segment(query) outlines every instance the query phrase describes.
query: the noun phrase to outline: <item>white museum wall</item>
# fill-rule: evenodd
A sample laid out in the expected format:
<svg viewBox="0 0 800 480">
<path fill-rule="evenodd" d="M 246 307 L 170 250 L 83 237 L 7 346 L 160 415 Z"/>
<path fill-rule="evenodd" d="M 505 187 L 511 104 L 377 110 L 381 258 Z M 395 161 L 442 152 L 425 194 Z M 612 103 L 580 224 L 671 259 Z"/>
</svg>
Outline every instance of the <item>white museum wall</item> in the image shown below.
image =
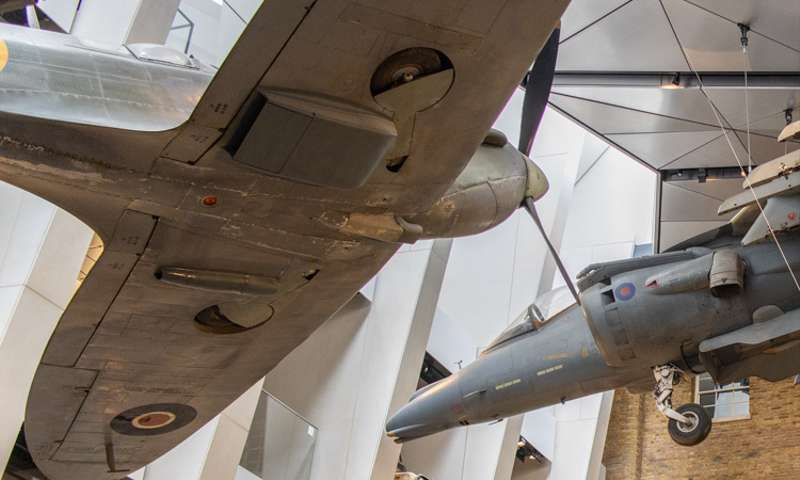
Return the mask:
<svg viewBox="0 0 800 480">
<path fill-rule="evenodd" d="M 415 389 L 450 248 L 449 241 L 438 241 L 403 247 L 375 278 L 372 303 L 360 296 L 362 306 L 344 314 L 335 315 L 266 377 L 264 388 L 319 429 L 310 479 L 345 478 L 391 478 L 401 449 L 386 437 L 384 427 L 388 415 L 404 403 Z"/>
<path fill-rule="evenodd" d="M 245 21 L 249 21 L 263 0 L 229 0 L 225 2 L 218 0 L 181 0 L 179 9 L 194 24 L 189 45 L 188 53 L 205 63 L 218 68 L 220 66 L 246 25 Z M 188 23 L 182 15 L 177 15 L 174 20 L 172 28 L 165 44 L 183 52 L 186 47 L 190 32 L 189 28 L 174 28 Z"/>
<path fill-rule="evenodd" d="M 36 5 L 43 11 L 60 27 L 66 32 L 71 32 L 77 10 L 80 0 L 39 0 Z"/>
<path fill-rule="evenodd" d="M 163 43 L 182 52 L 188 46 L 188 53 L 205 63 L 218 68 L 259 6 L 264 0 L 152 0 L 116 0 L 112 2 L 105 0 L 39 0 L 37 6 L 67 32 L 93 43 L 111 46 L 140 42 Z M 194 23 L 194 28 L 175 28 L 190 24 Z M 174 13 L 179 9 L 183 15 Z"/>
<path fill-rule="evenodd" d="M 26 401 L 36 368 L 51 334 L 72 296 L 77 284 L 79 272 L 93 233 L 86 225 L 48 202 L 15 187 L 0 182 L 0 257 L 0 396 L 4 405 L 0 412 L 0 466 L 4 469 L 23 421 Z"/>
</svg>

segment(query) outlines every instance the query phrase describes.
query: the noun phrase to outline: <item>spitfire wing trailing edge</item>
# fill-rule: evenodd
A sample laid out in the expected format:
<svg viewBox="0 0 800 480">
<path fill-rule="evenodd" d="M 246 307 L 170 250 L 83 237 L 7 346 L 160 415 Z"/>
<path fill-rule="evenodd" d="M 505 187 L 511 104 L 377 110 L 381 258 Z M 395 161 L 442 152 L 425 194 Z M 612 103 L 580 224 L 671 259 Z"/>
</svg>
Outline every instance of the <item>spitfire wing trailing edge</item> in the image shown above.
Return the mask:
<svg viewBox="0 0 800 480">
<path fill-rule="evenodd" d="M 504 220 L 529 196 L 544 194 L 546 181 L 534 164 L 496 134 L 486 134 L 565 9 L 569 0 L 523 1 L 270 0 L 259 9 L 214 79 L 199 65 L 149 61 L 132 48 L 104 52 L 78 44 L 73 37 L 45 32 L 26 32 L 0 23 L 0 41 L 4 54 L 0 76 L 0 179 L 54 202 L 88 224 L 102 239 L 105 251 L 59 322 L 36 372 L 27 405 L 24 433 L 29 451 L 38 467 L 52 480 L 117 479 L 164 454 L 207 422 L 271 369 L 328 318 L 380 269 L 402 242 L 420 238 L 478 233 Z M 47 108 L 25 110 L 13 95 L 43 100 Z M 189 113 L 184 100 L 202 96 L 188 120 L 177 126 Z M 162 127 L 147 132 L 147 118 L 158 118 Z"/>
</svg>

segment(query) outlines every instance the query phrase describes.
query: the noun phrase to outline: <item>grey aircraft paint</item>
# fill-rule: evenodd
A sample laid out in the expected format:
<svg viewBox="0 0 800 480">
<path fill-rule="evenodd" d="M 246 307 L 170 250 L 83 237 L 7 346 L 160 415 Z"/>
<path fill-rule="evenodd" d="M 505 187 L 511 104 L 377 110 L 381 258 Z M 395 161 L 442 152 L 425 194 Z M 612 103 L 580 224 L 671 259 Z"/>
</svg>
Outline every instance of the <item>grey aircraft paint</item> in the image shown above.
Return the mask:
<svg viewBox="0 0 800 480">
<path fill-rule="evenodd" d="M 800 160 L 795 151 L 759 166 L 743 179 L 743 191 L 720 204 L 719 213 L 739 210 L 728 224 L 688 240 L 660 255 L 590 265 L 577 275 L 581 303 L 548 318 L 542 312 L 543 305 L 535 302 L 467 368 L 416 393 L 387 423 L 387 433 L 401 443 L 458 426 L 501 419 L 555 403 L 621 387 L 638 390 L 650 383 L 654 388 L 656 406 L 669 418 L 668 429 L 675 442 L 694 446 L 706 437 L 712 424 L 700 405 L 688 404 L 673 410 L 671 400 L 674 377 L 708 372 L 717 383 L 728 383 L 752 375 L 776 382 L 800 372 L 800 284 L 794 274 L 800 266 L 800 188 L 796 179 L 800 173 Z"/>
<path fill-rule="evenodd" d="M 178 55 L 139 46 L 109 52 L 59 34 L 0 26 L 0 179 L 54 202 L 90 226 L 102 239 L 105 251 L 62 316 L 38 367 L 27 403 L 24 431 L 29 451 L 40 470 L 51 480 L 118 479 L 158 458 L 208 422 L 268 372 L 359 290 L 404 242 L 433 237 L 475 234 L 502 222 L 527 197 L 539 197 L 547 188 L 542 172 L 489 129 L 565 10 L 569 0 L 457 1 L 458 8 L 442 9 L 438 2 L 417 2 L 413 8 L 401 0 L 271 0 L 261 6 L 216 75 Z"/>
<path fill-rule="evenodd" d="M 776 382 L 800 371 L 800 313 L 800 295 L 775 244 L 770 241 L 742 247 L 740 237 L 717 235 L 708 243 L 708 236 L 699 236 L 706 244 L 693 246 L 684 251 L 590 266 L 579 276 L 581 307 L 573 306 L 538 326 L 533 324 L 515 336 L 485 350 L 480 358 L 459 372 L 419 392 L 387 422 L 387 432 L 398 441 L 407 441 L 458 426 L 501 419 L 555 403 L 613 389 L 654 384 L 651 367 L 673 364 L 689 374 L 709 371 L 719 384 L 754 375 Z M 781 234 L 781 244 L 793 270 L 800 268 L 800 234 L 794 231 Z"/>
</svg>

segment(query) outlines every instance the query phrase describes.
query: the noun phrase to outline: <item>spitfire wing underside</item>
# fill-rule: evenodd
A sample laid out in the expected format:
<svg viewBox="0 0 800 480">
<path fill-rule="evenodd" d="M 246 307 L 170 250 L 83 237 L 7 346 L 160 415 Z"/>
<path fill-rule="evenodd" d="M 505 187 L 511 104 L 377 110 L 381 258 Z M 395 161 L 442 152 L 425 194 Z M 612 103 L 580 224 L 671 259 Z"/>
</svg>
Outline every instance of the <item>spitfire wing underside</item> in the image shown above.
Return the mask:
<svg viewBox="0 0 800 480">
<path fill-rule="evenodd" d="M 205 94 L 189 122 L 176 131 L 145 134 L 2 116 L 0 146 L 0 178 L 29 190 L 69 210 L 100 233 L 107 249 L 63 316 L 40 365 L 27 406 L 25 431 L 31 452 L 44 473 L 58 479 L 115 479 L 157 458 L 206 423 L 266 373 L 352 297 L 392 255 L 398 246 L 348 234 L 334 228 L 342 212 L 386 213 L 425 212 L 447 189 L 469 160 L 569 1 L 379 0 L 272 0 L 265 1 Z M 308 112 L 315 119 L 325 115 L 365 129 L 326 139 L 352 138 L 357 146 L 386 132 L 385 121 L 397 126 L 397 138 L 387 155 L 403 158 L 402 169 L 378 168 L 347 189 L 287 180 L 251 166 L 260 154 L 273 155 L 276 143 L 257 144 L 256 155 L 238 158 L 230 151 L 236 137 L 256 132 L 263 115 L 248 115 L 254 105 L 265 111 L 274 103 Z M 386 106 L 405 107 L 392 98 L 377 103 L 369 85 L 374 71 L 393 53 L 420 46 L 445 53 L 455 74 L 431 75 L 429 85 L 443 96 L 438 103 L 402 115 Z M 156 274 L 166 267 L 268 278 L 275 291 L 253 295 L 166 284 Z M 270 319 L 256 328 L 228 336 L 199 329 L 196 315 L 213 306 L 235 309 L 241 316 Z M 138 408 L 162 409 L 175 407 L 179 428 L 149 436 L 124 432 Z M 305 143 L 310 137 L 300 136 L 293 151 L 309 147 L 321 166 L 349 152 L 347 144 Z"/>
<path fill-rule="evenodd" d="M 347 187 L 362 187 L 334 193 L 328 199 L 362 207 L 366 204 L 385 207 L 402 206 L 403 211 L 424 211 L 443 195 L 466 164 L 521 79 L 540 47 L 544 44 L 569 0 L 554 0 L 533 5 L 516 0 L 491 1 L 449 0 L 431 3 L 425 0 L 400 1 L 368 0 L 265 1 L 217 74 L 191 117 L 160 155 L 164 158 L 200 165 L 210 161 L 208 153 L 216 143 L 234 151 L 238 137 L 258 130 L 259 123 L 265 123 L 263 101 L 272 106 L 274 96 L 288 93 L 302 95 L 304 111 L 319 118 L 333 98 L 340 113 L 352 106 L 359 115 L 350 116 L 346 123 L 368 123 L 364 129 L 379 130 L 378 119 L 392 119 L 397 125 L 397 137 L 384 159 L 402 161 L 401 171 L 390 171 L 370 163 L 353 167 L 350 158 L 337 156 L 336 151 L 350 151 L 354 142 L 329 143 L 328 155 L 316 157 L 313 168 L 330 172 L 350 168 L 355 178 Z M 384 61 L 396 53 L 424 46 L 445 56 L 442 72 L 420 81 L 429 83 L 415 96 L 373 91 L 370 82 Z M 325 181 L 325 176 L 306 177 L 306 170 L 293 177 L 304 183 L 338 186 Z M 281 122 L 287 137 L 291 137 L 292 125 Z M 365 122 L 364 116 L 375 116 Z"/>
<path fill-rule="evenodd" d="M 275 365 L 343 303 L 387 260 L 395 248 L 381 245 L 374 249 L 363 248 L 363 262 L 327 262 L 312 280 L 311 267 L 301 260 L 189 231 L 128 210 L 124 215 L 106 250 L 63 317 L 40 365 L 29 401 L 25 428 L 29 447 L 42 470 L 61 472 L 56 478 L 117 478 L 111 471 L 126 472 L 162 454 L 212 418 Z M 161 267 L 175 265 L 213 270 L 257 272 L 277 279 L 276 294 L 253 297 L 166 285 L 153 274 Z M 155 436 L 126 435 L 111 427 L 118 414 L 135 408 L 157 404 L 181 405 L 191 408 L 188 420 L 194 428 L 185 428 Z M 194 317 L 208 307 L 230 302 L 270 319 L 267 323 L 244 333 L 225 335 L 202 329 Z M 88 468 L 98 476 L 85 477 Z"/>
</svg>

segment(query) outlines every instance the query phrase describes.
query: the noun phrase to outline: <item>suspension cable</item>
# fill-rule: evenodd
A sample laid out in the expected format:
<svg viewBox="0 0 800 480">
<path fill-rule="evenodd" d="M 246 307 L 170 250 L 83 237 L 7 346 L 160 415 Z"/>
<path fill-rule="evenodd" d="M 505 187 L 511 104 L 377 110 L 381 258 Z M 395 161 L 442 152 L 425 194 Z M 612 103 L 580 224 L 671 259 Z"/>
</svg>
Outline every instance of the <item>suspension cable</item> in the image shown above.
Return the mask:
<svg viewBox="0 0 800 480">
<path fill-rule="evenodd" d="M 762 205 L 745 171 L 743 164 L 732 143 L 720 115 L 705 88 L 704 84 L 700 75 L 691 62 L 679 37 L 672 21 L 663 3 L 663 0 L 658 0 L 661 6 L 674 37 L 689 68 L 697 80 L 700 91 L 711 109 L 740 169 L 741 174 L 745 179 L 744 183 L 751 193 L 758 208 L 766 224 L 770 234 L 785 264 L 798 292 L 800 292 L 800 284 L 793 270 L 773 228 L 766 215 Z"/>
<path fill-rule="evenodd" d="M 742 48 L 743 58 L 744 90 L 746 124 L 747 142 L 748 166 L 747 174 L 752 173 L 752 153 L 750 115 L 749 91 L 748 70 L 750 66 L 748 50 L 749 42 L 749 36 L 750 26 L 740 23 L 739 26 L 741 34 L 740 43 Z"/>
<path fill-rule="evenodd" d="M 751 132 L 750 117 L 749 94 L 748 74 L 747 67 L 747 61 L 746 63 L 744 73 L 744 83 L 745 87 L 744 89 L 746 120 L 747 145 L 748 161 L 748 174 L 752 172 L 752 153 Z M 744 50 L 745 58 L 747 58 L 746 48 Z"/>
</svg>

